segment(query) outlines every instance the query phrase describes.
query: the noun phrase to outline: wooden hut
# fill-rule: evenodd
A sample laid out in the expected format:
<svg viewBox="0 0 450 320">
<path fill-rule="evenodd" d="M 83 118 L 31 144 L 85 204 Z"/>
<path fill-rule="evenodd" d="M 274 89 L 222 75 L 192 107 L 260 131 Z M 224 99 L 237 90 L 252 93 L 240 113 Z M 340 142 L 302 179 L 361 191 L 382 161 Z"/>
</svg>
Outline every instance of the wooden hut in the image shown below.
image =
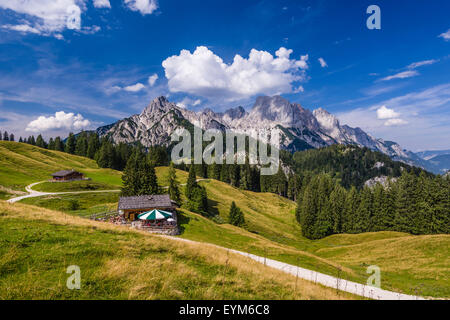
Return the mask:
<svg viewBox="0 0 450 320">
<path fill-rule="evenodd" d="M 162 210 L 174 213 L 174 217 L 176 220 L 175 214 L 175 210 L 177 206 L 175 202 L 171 200 L 169 195 L 165 194 L 160 195 L 148 195 L 125 197 L 120 197 L 119 199 L 118 210 L 123 216 L 126 220 L 133 221 L 137 219 L 138 214 L 156 209 Z"/>
<path fill-rule="evenodd" d="M 73 170 L 64 170 L 56 172 L 52 174 L 53 181 L 70 181 L 83 180 L 85 179 L 84 174 L 76 171 L 72 169 Z"/>
</svg>

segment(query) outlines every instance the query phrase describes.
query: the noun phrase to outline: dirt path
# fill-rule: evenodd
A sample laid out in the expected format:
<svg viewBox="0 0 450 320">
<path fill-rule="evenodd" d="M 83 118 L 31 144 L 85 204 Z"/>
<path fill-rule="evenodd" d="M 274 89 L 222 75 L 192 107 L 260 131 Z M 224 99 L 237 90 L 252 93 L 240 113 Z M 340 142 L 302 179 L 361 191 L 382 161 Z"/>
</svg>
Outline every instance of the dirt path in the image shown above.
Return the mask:
<svg viewBox="0 0 450 320">
<path fill-rule="evenodd" d="M 33 190 L 32 187 L 39 184 L 46 182 L 47 181 L 40 181 L 42 182 L 37 182 L 29 185 L 25 187 L 25 188 L 28 193 L 28 194 L 23 195 L 16 197 L 7 200 L 8 203 L 14 203 L 22 200 L 27 198 L 31 198 L 44 196 L 51 195 L 78 194 L 91 193 L 104 193 L 115 192 L 119 192 L 122 190 L 106 190 L 84 191 L 62 192 L 50 193 L 52 192 L 41 192 Z M 204 181 L 210 179 L 197 179 L 197 182 Z M 163 189 L 167 189 L 169 187 L 164 185 Z M 181 186 L 187 185 L 185 184 L 178 184 Z"/>
<path fill-rule="evenodd" d="M 403 294 L 374 287 L 338 278 L 321 273 L 274 260 L 251 254 L 246 252 L 230 249 L 207 243 L 208 244 L 249 258 L 270 267 L 312 282 L 353 294 L 363 297 L 376 300 L 426 300 L 422 297 Z M 204 243 L 181 238 L 169 236 L 163 236 L 172 239 L 202 245 L 206 245 Z"/>
<path fill-rule="evenodd" d="M 13 198 L 12 198 L 6 201 L 9 203 L 14 203 L 27 198 L 39 197 L 43 196 L 52 195 L 77 194 L 92 193 L 103 193 L 116 192 L 120 192 L 120 190 L 106 190 L 84 191 L 62 192 L 50 193 L 52 192 L 41 192 L 33 190 L 32 187 L 41 183 L 46 182 L 44 181 L 40 181 L 42 182 L 37 182 L 29 185 L 25 188 L 28 193 L 28 194 Z"/>
</svg>

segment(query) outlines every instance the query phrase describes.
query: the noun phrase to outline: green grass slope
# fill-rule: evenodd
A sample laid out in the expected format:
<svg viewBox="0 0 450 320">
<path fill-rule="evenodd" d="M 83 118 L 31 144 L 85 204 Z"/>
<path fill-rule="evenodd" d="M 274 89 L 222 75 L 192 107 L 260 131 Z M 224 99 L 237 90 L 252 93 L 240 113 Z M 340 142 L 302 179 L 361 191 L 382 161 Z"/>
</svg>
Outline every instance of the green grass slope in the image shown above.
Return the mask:
<svg viewBox="0 0 450 320">
<path fill-rule="evenodd" d="M 334 235 L 320 240 L 312 241 L 301 236 L 301 229 L 295 218 L 295 203 L 289 200 L 270 193 L 257 193 L 237 189 L 216 180 L 199 181 L 207 190 L 211 211 L 220 215 L 226 222 L 231 202 L 235 201 L 245 214 L 246 224 L 245 228 L 239 228 L 226 224 L 218 224 L 200 215 L 181 209 L 180 214 L 181 237 L 253 253 L 321 272 L 359 282 L 366 283 L 368 276 L 366 270 L 369 265 L 379 265 L 382 273 L 382 288 L 410 294 L 418 294 L 437 297 L 450 297 L 450 282 L 448 249 L 450 245 L 450 235 L 424 236 L 412 236 L 408 234 L 395 232 L 384 232 Z M 93 213 L 106 211 L 116 208 L 118 195 L 84 195 L 71 195 L 53 196 L 23 200 L 22 202 L 59 210 L 75 215 L 86 216 Z M 164 186 L 168 168 L 156 168 L 159 183 Z M 179 183 L 186 183 L 187 172 L 177 171 Z M 69 209 L 71 200 L 78 200 L 82 206 L 76 210 Z M 179 188 L 184 192 L 184 187 Z"/>
<path fill-rule="evenodd" d="M 34 182 L 47 180 L 51 178 L 50 174 L 56 171 L 67 169 L 74 169 L 83 173 L 93 181 L 104 185 L 116 187 L 121 185 L 121 173 L 117 171 L 108 169 L 102 169 L 97 166 L 96 162 L 90 159 L 56 151 L 48 150 L 22 143 L 14 142 L 0 141 L 0 185 L 14 190 L 24 190 L 24 187 Z"/>
<path fill-rule="evenodd" d="M 328 274 L 364 283 L 367 279 L 366 267 L 370 265 L 377 265 L 382 269 L 382 288 L 410 294 L 419 294 L 438 297 L 450 297 L 450 275 L 448 249 L 450 245 L 450 235 L 416 236 L 395 232 L 382 232 L 351 235 L 334 235 L 320 240 L 312 241 L 301 236 L 301 229 L 295 218 L 295 203 L 286 199 L 270 193 L 256 193 L 237 189 L 216 180 L 199 181 L 207 190 L 211 211 L 221 216 L 226 222 L 231 202 L 235 201 L 245 214 L 246 224 L 245 228 L 239 228 L 226 224 L 218 224 L 206 218 L 186 210 L 181 210 L 180 221 L 184 238 L 205 242 L 254 253 Z M 93 160 L 13 142 L 0 142 L 0 199 L 10 198 L 13 190 L 20 190 L 29 183 L 47 179 L 49 174 L 57 170 L 74 168 L 83 172 L 94 180 L 87 182 L 60 184 L 44 184 L 35 188 L 44 191 L 71 191 L 95 189 L 100 190 L 110 186 L 115 190 L 121 183 L 121 173 L 113 170 L 98 168 Z M 62 195 L 26 199 L 21 202 L 76 215 L 83 216 L 116 209 L 118 194 L 96 194 Z M 156 170 L 160 186 L 167 185 L 167 167 L 160 167 Z M 178 181 L 182 184 L 186 182 L 188 173 L 177 170 Z M 80 205 L 75 209 L 71 206 L 75 200 Z"/>
<path fill-rule="evenodd" d="M 20 204 L 12 205 L 0 200 L 0 299 L 353 299 L 353 296 L 314 284 L 266 267 L 243 257 L 212 246 L 186 243 L 173 240 L 105 223 L 96 222 L 37 207 Z M 65 286 L 69 275 L 65 272 L 70 265 L 80 266 L 81 276 L 81 290 L 70 290 Z"/>
<path fill-rule="evenodd" d="M 237 189 L 219 181 L 211 180 L 199 182 L 206 188 L 212 209 L 220 214 L 226 220 L 232 200 L 244 211 L 247 224 L 246 229 L 233 227 L 229 225 L 215 225 L 222 230 L 208 230 L 205 222 L 200 226 L 194 227 L 195 222 L 189 221 L 182 236 L 232 247 L 240 246 L 242 250 L 266 255 L 271 258 L 290 263 L 336 276 L 337 274 L 347 279 L 365 283 L 368 277 L 367 266 L 376 265 L 381 268 L 382 278 L 382 288 L 410 294 L 439 297 L 450 297 L 450 256 L 448 252 L 450 241 L 450 235 L 413 236 L 405 233 L 393 232 L 382 232 L 334 235 L 320 240 L 312 241 L 301 236 L 301 229 L 295 218 L 295 203 L 286 199 L 270 193 L 255 193 Z"/>
</svg>

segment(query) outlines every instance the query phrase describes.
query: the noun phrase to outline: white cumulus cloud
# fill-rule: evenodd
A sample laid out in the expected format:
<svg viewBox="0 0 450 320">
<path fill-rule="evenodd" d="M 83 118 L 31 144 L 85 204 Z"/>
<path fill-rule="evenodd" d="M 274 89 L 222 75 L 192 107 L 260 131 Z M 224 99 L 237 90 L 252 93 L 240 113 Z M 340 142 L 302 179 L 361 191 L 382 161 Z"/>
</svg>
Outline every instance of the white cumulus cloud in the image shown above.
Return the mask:
<svg viewBox="0 0 450 320">
<path fill-rule="evenodd" d="M 439 35 L 439 37 L 443 38 L 446 41 L 450 41 L 450 29 L 447 30 L 447 31 Z"/>
<path fill-rule="evenodd" d="M 80 114 L 75 115 L 74 113 L 65 113 L 64 111 L 56 112 L 54 116 L 44 117 L 46 116 L 41 116 L 34 120 L 29 123 L 26 128 L 26 132 L 35 132 L 35 133 L 61 129 L 68 130 L 79 130 L 87 128 L 91 125 L 91 122 Z"/>
<path fill-rule="evenodd" d="M 413 77 L 419 75 L 419 72 L 418 72 L 414 70 L 409 70 L 411 71 L 406 71 L 400 72 L 396 74 L 382 78 L 381 81 L 387 81 L 395 79 L 403 79 Z"/>
<path fill-rule="evenodd" d="M 130 10 L 140 12 L 142 15 L 151 14 L 158 8 L 158 4 L 156 0 L 124 0 L 125 3 Z"/>
<path fill-rule="evenodd" d="M 149 76 L 148 80 L 148 84 L 151 86 L 153 86 L 157 80 L 158 79 L 158 75 L 156 74 L 152 74 L 154 75 Z"/>
<path fill-rule="evenodd" d="M 146 86 L 141 83 L 136 83 L 136 84 L 124 87 L 123 89 L 126 91 L 131 92 L 138 92 L 143 89 L 146 88 L 144 87 Z"/>
<path fill-rule="evenodd" d="M 110 1 L 108 0 L 93 0 L 93 3 L 94 7 L 99 8 L 111 8 Z"/>
<path fill-rule="evenodd" d="M 26 24 L 17 25 L 16 28 L 23 28 L 17 31 L 36 33 L 36 29 L 42 34 L 48 35 L 56 32 L 60 32 L 66 29 L 74 29 L 79 30 L 81 27 L 81 14 L 82 10 L 79 5 L 79 1 L 73 0 L 24 0 L 18 1 L 4 0 L 0 0 L 0 8 L 4 9 L 8 9 L 22 15 L 21 20 L 26 22 Z M 27 25 L 31 28 L 24 28 L 23 25 Z"/>
<path fill-rule="evenodd" d="M 319 58 L 318 59 L 318 60 L 322 68 L 328 67 L 328 66 L 325 60 L 321 57 Z"/>
<path fill-rule="evenodd" d="M 163 61 L 162 65 L 164 69 L 170 91 L 175 92 L 183 92 L 209 99 L 224 99 L 230 101 L 246 98 L 259 94 L 265 94 L 270 95 L 294 92 L 293 83 L 297 81 L 302 81 L 306 79 L 305 71 L 308 67 L 308 55 L 301 56 L 299 60 L 289 59 L 293 51 L 282 47 L 275 52 L 275 57 L 268 52 L 251 49 L 248 59 L 239 55 L 235 56 L 231 64 L 227 64 L 218 56 L 204 46 L 200 46 L 192 53 L 187 50 L 182 50 L 179 55 L 172 56 Z"/>
<path fill-rule="evenodd" d="M 377 109 L 377 118 L 380 119 L 387 119 L 396 118 L 400 116 L 400 114 L 396 112 L 392 109 L 390 109 L 385 106 L 381 106 L 381 107 Z"/>
</svg>

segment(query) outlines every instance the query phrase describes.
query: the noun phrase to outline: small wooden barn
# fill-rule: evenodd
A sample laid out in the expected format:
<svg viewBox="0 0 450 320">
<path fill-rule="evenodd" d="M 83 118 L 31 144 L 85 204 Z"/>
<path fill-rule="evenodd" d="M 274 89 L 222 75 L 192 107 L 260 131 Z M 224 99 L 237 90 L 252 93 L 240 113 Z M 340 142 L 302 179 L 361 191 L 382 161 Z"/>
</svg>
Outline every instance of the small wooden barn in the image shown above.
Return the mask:
<svg viewBox="0 0 450 320">
<path fill-rule="evenodd" d="M 72 169 L 73 170 L 64 170 L 56 172 L 52 174 L 53 181 L 70 181 L 83 180 L 85 179 L 84 174 L 79 172 Z"/>
</svg>

